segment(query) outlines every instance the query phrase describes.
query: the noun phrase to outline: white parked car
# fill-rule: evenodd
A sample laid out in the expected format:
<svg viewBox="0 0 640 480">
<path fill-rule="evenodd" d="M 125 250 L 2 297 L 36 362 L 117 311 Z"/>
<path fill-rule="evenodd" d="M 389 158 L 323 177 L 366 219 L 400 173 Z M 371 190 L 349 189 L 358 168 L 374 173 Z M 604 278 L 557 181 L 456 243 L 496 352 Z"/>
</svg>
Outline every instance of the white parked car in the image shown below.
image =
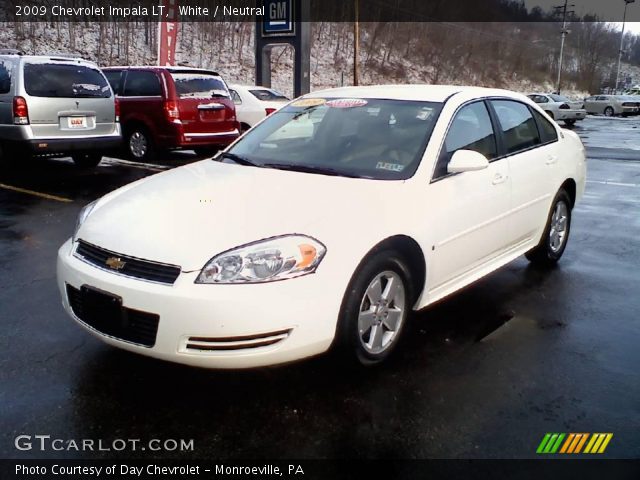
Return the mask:
<svg viewBox="0 0 640 480">
<path fill-rule="evenodd" d="M 639 114 L 640 108 L 640 102 L 634 97 L 622 95 L 597 95 L 586 98 L 584 102 L 586 111 L 590 114 L 602 114 L 609 117 L 617 115 L 626 116 Z"/>
<path fill-rule="evenodd" d="M 58 251 L 58 282 L 65 310 L 80 324 L 107 343 L 136 353 L 190 365 L 220 368 L 254 367 L 291 361 L 323 353 L 334 345 L 366 365 L 381 362 L 393 351 L 405 330 L 409 314 L 457 291 L 522 255 L 542 265 L 555 264 L 563 254 L 569 238 L 572 208 L 585 189 L 585 149 L 576 133 L 561 129 L 529 98 L 509 91 L 447 86 L 383 86 L 346 88 L 316 92 L 289 103 L 214 158 L 151 176 L 112 192 L 82 209 L 74 234 Z M 296 137 L 282 137 L 279 132 L 295 123 L 310 124 Z"/>
<path fill-rule="evenodd" d="M 256 86 L 229 85 L 229 89 L 231 96 L 236 108 L 236 113 L 238 120 L 241 124 L 241 130 L 245 131 L 257 124 L 260 121 L 287 103 L 289 100 L 286 96 L 275 90 L 268 88 Z"/>
<path fill-rule="evenodd" d="M 527 96 L 535 102 L 552 118 L 557 121 L 562 121 L 568 126 L 573 126 L 577 121 L 584 120 L 587 114 L 583 102 L 579 102 L 573 101 L 566 97 L 561 95 L 553 94 L 534 93 Z"/>
</svg>

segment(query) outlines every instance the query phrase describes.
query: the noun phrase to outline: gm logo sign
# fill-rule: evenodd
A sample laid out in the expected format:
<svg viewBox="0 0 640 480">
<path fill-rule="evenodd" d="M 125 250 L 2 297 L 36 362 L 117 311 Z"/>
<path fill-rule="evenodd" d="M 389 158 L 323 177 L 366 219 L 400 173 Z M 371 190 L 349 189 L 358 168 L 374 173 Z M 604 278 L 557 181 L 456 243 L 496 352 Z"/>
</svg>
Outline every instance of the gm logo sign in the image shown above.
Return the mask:
<svg viewBox="0 0 640 480">
<path fill-rule="evenodd" d="M 262 33 L 263 37 L 278 36 L 295 36 L 294 17 L 294 4 L 295 0 L 263 0 L 264 14 L 264 18 L 262 28 Z"/>
</svg>

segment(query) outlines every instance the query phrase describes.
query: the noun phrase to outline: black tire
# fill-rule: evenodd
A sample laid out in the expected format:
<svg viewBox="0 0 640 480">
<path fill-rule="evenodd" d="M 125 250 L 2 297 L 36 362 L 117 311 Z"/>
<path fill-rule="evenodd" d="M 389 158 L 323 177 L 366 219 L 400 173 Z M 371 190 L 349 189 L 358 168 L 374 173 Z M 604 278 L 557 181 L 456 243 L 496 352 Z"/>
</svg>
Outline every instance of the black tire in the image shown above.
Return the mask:
<svg viewBox="0 0 640 480">
<path fill-rule="evenodd" d="M 83 168 L 95 168 L 100 162 L 102 158 L 102 155 L 97 153 L 77 153 L 72 155 L 72 159 L 76 166 Z"/>
<path fill-rule="evenodd" d="M 613 117 L 615 114 L 615 112 L 613 108 L 609 106 L 607 107 L 606 107 L 604 111 L 604 115 L 608 117 Z"/>
<path fill-rule="evenodd" d="M 194 148 L 194 152 L 199 156 L 210 157 L 216 154 L 220 149 L 220 147 L 216 146 L 212 146 L 208 147 L 198 147 Z"/>
<path fill-rule="evenodd" d="M 555 119 L 555 117 L 553 113 L 554 112 L 549 111 L 545 111 L 545 112 L 551 119 Z"/>
<path fill-rule="evenodd" d="M 526 258 L 532 263 L 543 266 L 553 266 L 560 260 L 566 248 L 569 239 L 571 224 L 571 201 L 567 192 L 562 188 L 557 194 L 552 204 L 547 220 L 546 226 L 539 244 L 536 247 L 525 254 Z M 559 246 L 556 241 L 558 239 L 552 234 L 552 230 L 557 226 L 556 215 L 557 211 L 566 216 L 565 229 Z M 564 214 L 562 208 L 560 204 L 564 204 Z"/>
<path fill-rule="evenodd" d="M 400 254 L 392 250 L 383 250 L 366 259 L 360 266 L 354 275 L 344 296 L 338 322 L 337 341 L 340 352 L 350 360 L 364 366 L 371 366 L 379 364 L 388 358 L 401 340 L 413 303 L 414 296 L 411 272 Z M 369 288 L 378 277 L 380 281 L 382 295 L 380 301 L 384 301 L 385 288 L 389 285 L 385 275 L 401 282 L 404 295 L 398 294 L 385 305 L 374 305 L 367 294 Z M 360 313 L 371 313 L 372 326 L 365 330 L 360 323 Z M 377 352 L 373 345 L 374 327 L 380 330 L 381 350 Z M 391 330 L 387 322 L 395 323 L 397 329 Z M 368 347 L 364 346 L 367 342 L 373 344 Z M 387 344 L 383 343 L 386 334 Z"/>
<path fill-rule="evenodd" d="M 148 130 L 141 126 L 136 126 L 129 128 L 126 138 L 126 149 L 129 156 L 132 160 L 142 162 L 150 161 L 155 159 L 157 155 L 157 151 L 152 138 Z"/>
<path fill-rule="evenodd" d="M 576 121 L 575 119 L 568 119 L 564 120 L 565 125 L 569 127 L 573 127 L 575 125 Z"/>
</svg>

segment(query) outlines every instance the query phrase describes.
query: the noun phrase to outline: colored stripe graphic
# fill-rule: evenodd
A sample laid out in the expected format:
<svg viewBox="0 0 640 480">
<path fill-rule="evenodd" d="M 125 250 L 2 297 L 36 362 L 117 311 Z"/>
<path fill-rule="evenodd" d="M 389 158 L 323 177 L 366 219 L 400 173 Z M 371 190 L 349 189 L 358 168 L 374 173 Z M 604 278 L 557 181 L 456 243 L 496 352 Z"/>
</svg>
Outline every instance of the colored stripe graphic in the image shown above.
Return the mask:
<svg viewBox="0 0 640 480">
<path fill-rule="evenodd" d="M 587 454 L 600 454 L 604 453 L 613 436 L 613 433 L 596 433 L 592 434 L 586 433 L 546 433 L 543 438 L 538 447 L 535 453 L 542 454 L 578 454 L 582 453 Z"/>
</svg>

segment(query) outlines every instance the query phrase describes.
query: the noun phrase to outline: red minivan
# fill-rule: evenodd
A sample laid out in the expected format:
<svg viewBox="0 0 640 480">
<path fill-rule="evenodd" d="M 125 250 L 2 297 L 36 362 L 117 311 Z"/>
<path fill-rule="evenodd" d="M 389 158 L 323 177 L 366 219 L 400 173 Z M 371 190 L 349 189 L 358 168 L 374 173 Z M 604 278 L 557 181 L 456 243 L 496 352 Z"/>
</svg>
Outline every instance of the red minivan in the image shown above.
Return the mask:
<svg viewBox="0 0 640 480">
<path fill-rule="evenodd" d="M 217 73 L 208 70 L 180 67 L 131 66 L 127 67 L 106 67 L 103 71 L 117 96 L 125 145 L 132 158 L 139 161 L 152 160 L 161 149 L 184 149 L 195 150 L 198 155 L 210 154 L 234 141 L 240 134 L 234 105 L 225 82 Z"/>
</svg>

